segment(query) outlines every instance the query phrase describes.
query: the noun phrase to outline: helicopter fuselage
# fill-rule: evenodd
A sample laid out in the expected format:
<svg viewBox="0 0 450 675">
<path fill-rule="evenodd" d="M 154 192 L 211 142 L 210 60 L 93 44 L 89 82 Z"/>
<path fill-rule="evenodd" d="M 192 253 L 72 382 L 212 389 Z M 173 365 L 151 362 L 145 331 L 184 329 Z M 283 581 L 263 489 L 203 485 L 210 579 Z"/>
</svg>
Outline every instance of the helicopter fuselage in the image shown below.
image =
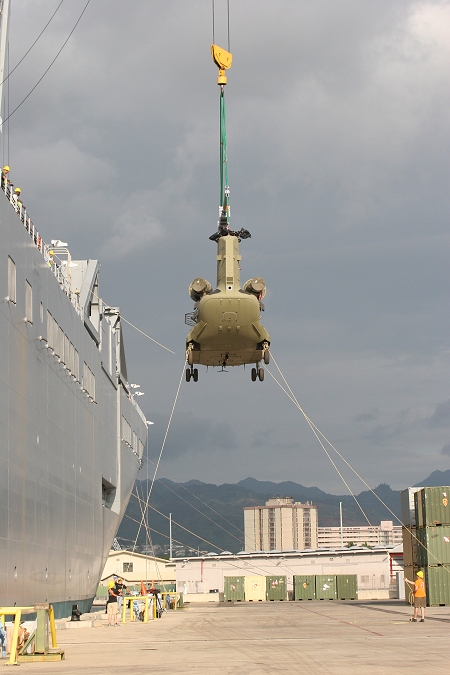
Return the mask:
<svg viewBox="0 0 450 675">
<path fill-rule="evenodd" d="M 192 298 L 197 300 L 192 317 L 196 323 L 186 338 L 187 360 L 190 365 L 197 364 L 208 366 L 237 366 L 245 364 L 258 364 L 263 358 L 270 345 L 270 336 L 260 322 L 262 306 L 261 299 L 265 292 L 265 285 L 263 279 L 257 278 L 258 284 L 252 284 L 252 279 L 240 288 L 239 243 L 238 237 L 229 235 L 220 237 L 218 241 L 217 266 L 217 289 L 213 291 L 210 284 L 202 280 L 196 280 L 191 284 L 190 293 Z M 201 282 L 210 291 L 196 294 L 192 288 L 196 282 Z"/>
</svg>

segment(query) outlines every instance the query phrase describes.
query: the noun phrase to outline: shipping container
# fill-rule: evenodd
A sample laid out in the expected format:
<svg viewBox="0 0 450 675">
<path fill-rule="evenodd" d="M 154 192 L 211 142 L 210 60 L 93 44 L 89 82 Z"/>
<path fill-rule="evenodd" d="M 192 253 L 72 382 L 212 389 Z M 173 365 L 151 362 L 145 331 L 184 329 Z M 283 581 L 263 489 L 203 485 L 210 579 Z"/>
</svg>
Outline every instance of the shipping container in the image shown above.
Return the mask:
<svg viewBox="0 0 450 675">
<path fill-rule="evenodd" d="M 417 562 L 419 566 L 435 565 L 450 564 L 450 525 L 421 528 L 417 530 L 417 537 L 418 541 L 417 552 Z"/>
<path fill-rule="evenodd" d="M 316 575 L 316 583 L 315 587 L 316 591 L 316 599 L 321 600 L 330 599 L 328 600 L 336 599 L 336 576 L 330 575 Z"/>
<path fill-rule="evenodd" d="M 293 600 L 315 600 L 315 575 L 294 575 L 293 580 Z"/>
<path fill-rule="evenodd" d="M 410 528 L 402 527 L 403 552 L 404 566 L 410 566 L 417 563 L 418 549 L 418 545 L 416 528 L 411 526 Z"/>
<path fill-rule="evenodd" d="M 245 576 L 224 576 L 224 601 L 228 602 L 235 601 L 245 601 Z"/>
<path fill-rule="evenodd" d="M 426 584 L 427 600 L 427 605 L 430 606 L 450 605 L 450 566 L 446 565 L 440 566 L 429 566 L 424 568 Z"/>
<path fill-rule="evenodd" d="M 344 600 L 352 600 L 357 599 L 358 595 L 357 586 L 357 574 L 351 574 L 349 575 L 336 575 L 336 595 L 337 599 Z"/>
<path fill-rule="evenodd" d="M 414 495 L 415 505 L 416 527 L 419 528 L 436 525 L 450 525 L 450 487 L 445 486 L 439 487 L 425 487 L 420 490 Z"/>
<path fill-rule="evenodd" d="M 266 598 L 268 601 L 283 600 L 287 600 L 287 581 L 286 576 L 266 576 Z"/>
<path fill-rule="evenodd" d="M 416 572 L 418 568 L 416 565 L 406 566 L 405 564 L 404 571 L 404 579 L 405 596 L 405 600 L 406 604 L 412 604 L 412 586 L 405 581 L 407 579 L 414 582 L 416 578 Z"/>
<path fill-rule="evenodd" d="M 258 575 L 251 576 L 245 576 L 245 601 L 265 601 L 266 597 L 266 581 L 264 576 Z"/>
<path fill-rule="evenodd" d="M 407 527 L 416 527 L 415 505 L 414 498 L 415 493 L 424 488 L 421 487 L 412 487 L 402 491 L 401 494 L 401 510 L 402 524 Z"/>
</svg>

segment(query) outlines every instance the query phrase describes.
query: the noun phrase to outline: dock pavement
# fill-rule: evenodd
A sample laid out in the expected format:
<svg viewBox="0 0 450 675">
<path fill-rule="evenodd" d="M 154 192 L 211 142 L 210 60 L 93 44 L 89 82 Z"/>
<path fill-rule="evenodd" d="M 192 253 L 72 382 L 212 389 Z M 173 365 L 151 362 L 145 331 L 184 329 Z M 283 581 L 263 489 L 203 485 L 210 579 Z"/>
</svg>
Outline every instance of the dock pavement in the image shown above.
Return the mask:
<svg viewBox="0 0 450 675">
<path fill-rule="evenodd" d="M 427 608 L 425 623 L 411 623 L 409 607 L 398 601 L 345 602 L 341 601 L 298 602 L 236 603 L 195 603 L 182 610 L 164 612 L 162 618 L 144 623 L 131 623 L 118 627 L 107 627 L 103 618 L 94 621 L 92 627 L 63 629 L 63 624 L 58 631 L 58 646 L 65 650 L 66 659 L 56 663 L 30 663 L 21 665 L 22 670 L 49 675 L 103 675 L 107 673 L 137 675 L 155 672 L 159 674 L 246 675 L 271 675 L 275 672 L 340 675 L 357 673 L 363 675 L 387 675 L 417 672 L 449 675 L 450 607 Z"/>
</svg>

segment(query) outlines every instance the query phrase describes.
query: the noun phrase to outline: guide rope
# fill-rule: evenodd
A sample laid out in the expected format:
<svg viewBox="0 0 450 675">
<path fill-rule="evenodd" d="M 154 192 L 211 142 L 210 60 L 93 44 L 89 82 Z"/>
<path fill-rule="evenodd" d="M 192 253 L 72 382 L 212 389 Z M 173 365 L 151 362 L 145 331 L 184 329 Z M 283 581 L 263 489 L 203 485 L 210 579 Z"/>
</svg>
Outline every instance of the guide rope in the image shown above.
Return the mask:
<svg viewBox="0 0 450 675">
<path fill-rule="evenodd" d="M 146 504 L 146 509 L 148 509 L 150 497 L 152 492 L 157 473 L 168 434 L 172 420 L 174 412 L 184 375 L 185 364 L 183 360 L 183 367 L 180 379 L 174 401 L 168 422 L 166 430 L 159 455 L 157 463 L 156 463 L 151 485 L 147 495 Z M 145 517 L 143 514 L 138 530 L 135 541 L 133 547 L 133 551 L 134 553 L 137 544 L 137 540 L 139 536 Z"/>
<path fill-rule="evenodd" d="M 402 526 L 407 527 L 402 521 L 360 475 L 312 421 L 308 416 L 300 405 L 276 361 L 271 350 L 271 356 L 274 363 L 289 391 L 288 392 L 272 373 L 267 369 L 269 374 L 299 410 L 302 414 L 322 447 L 360 509 L 370 526 L 370 522 L 367 517 L 358 501 L 327 451 L 319 436 L 323 439 L 356 476 L 357 476 L 373 495 Z M 415 539 L 415 541 L 437 562 L 434 564 L 443 564 L 431 550 L 422 542 L 417 537 L 410 529 L 411 536 Z M 450 567 L 446 567 L 447 572 L 450 574 Z"/>
<path fill-rule="evenodd" d="M 289 390 L 289 393 L 278 381 L 272 373 L 268 370 L 269 374 L 286 394 L 294 404 L 300 410 L 322 448 L 352 497 L 366 520 L 369 526 L 372 526 L 370 521 L 361 505 L 334 461 L 319 436 L 320 433 L 301 407 L 283 375 L 271 351 L 271 357 L 280 374 Z"/>
</svg>

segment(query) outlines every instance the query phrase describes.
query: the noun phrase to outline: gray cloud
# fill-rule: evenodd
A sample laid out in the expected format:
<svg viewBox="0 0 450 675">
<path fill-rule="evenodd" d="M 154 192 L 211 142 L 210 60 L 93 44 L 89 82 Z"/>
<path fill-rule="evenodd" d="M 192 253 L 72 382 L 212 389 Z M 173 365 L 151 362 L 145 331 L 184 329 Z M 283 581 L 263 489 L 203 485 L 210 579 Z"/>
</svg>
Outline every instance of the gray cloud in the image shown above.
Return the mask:
<svg viewBox="0 0 450 675">
<path fill-rule="evenodd" d="M 450 400 L 446 400 L 448 401 L 438 403 L 433 414 L 425 420 L 428 427 L 446 427 L 450 426 Z"/>
<path fill-rule="evenodd" d="M 441 454 L 445 455 L 446 456 L 450 456 L 450 443 L 448 444 L 446 444 L 441 450 Z"/>
<path fill-rule="evenodd" d="M 241 244 L 243 280 L 261 274 L 268 284 L 264 322 L 272 337 L 273 354 L 306 412 L 363 476 L 400 487 L 416 483 L 434 469 L 448 469 L 448 456 L 435 448 L 446 447 L 448 379 L 447 327 L 449 123 L 448 119 L 450 6 L 437 0 L 383 0 L 367 4 L 352 0 L 300 3 L 289 0 L 266 2 L 231 3 L 231 38 L 233 61 L 226 89 L 232 224 L 249 229 L 253 238 Z M 120 306 L 124 317 L 178 354 L 177 358 L 125 327 L 129 376 L 142 384 L 147 418 L 158 422 L 150 432 L 151 457 L 158 452 L 180 377 L 186 332 L 183 315 L 193 308 L 185 290 L 198 274 L 215 282 L 216 248 L 207 238 L 216 229 L 218 198 L 218 92 L 216 70 L 210 58 L 211 19 L 209 3 L 141 0 L 126 4 L 111 0 L 106 13 L 102 3 L 91 3 L 67 47 L 37 89 L 11 119 L 9 133 L 11 177 L 21 187 L 29 213 L 45 240 L 57 237 L 69 242 L 73 257 L 101 258 L 100 290 L 107 303 Z M 248 475 L 271 480 L 290 479 L 342 493 L 338 477 L 297 410 L 268 375 L 263 383 L 251 383 L 248 369 L 221 374 L 201 369 L 199 383 L 183 383 L 161 466 L 178 479 L 238 480 Z M 56 54 L 85 3 L 81 0 L 64 3 L 55 20 L 10 81 L 10 110 L 24 98 Z M 10 46 L 12 66 L 18 62 L 58 3 L 24 0 L 13 7 Z M 217 42 L 225 39 L 225 23 L 218 20 Z"/>
</svg>

